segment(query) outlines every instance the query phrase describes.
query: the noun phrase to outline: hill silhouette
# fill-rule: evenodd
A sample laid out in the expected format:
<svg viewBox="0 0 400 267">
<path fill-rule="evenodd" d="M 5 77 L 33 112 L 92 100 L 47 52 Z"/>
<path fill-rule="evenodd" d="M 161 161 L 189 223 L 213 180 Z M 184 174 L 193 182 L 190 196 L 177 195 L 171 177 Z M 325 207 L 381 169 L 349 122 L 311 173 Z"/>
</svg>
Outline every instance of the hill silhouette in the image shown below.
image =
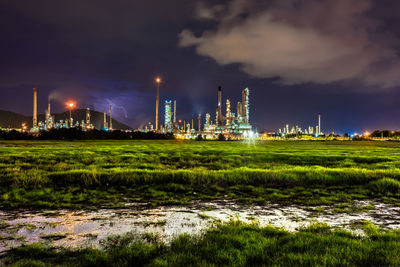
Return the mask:
<svg viewBox="0 0 400 267">
<path fill-rule="evenodd" d="M 32 126 L 32 116 L 25 116 L 21 114 L 4 110 L 0 110 L 0 127 L 7 128 L 21 128 L 22 123 L 26 123 L 30 129 Z M 90 111 L 91 118 L 91 122 L 96 129 L 103 129 L 103 120 L 104 116 L 103 113 L 93 110 Z M 74 121 L 79 121 L 86 120 L 86 109 L 76 109 L 78 110 L 73 110 L 72 115 Z M 113 129 L 126 130 L 132 130 L 131 127 L 118 121 L 113 118 Z M 51 114 L 55 116 L 55 121 L 65 120 L 69 118 L 69 111 L 66 111 L 62 113 Z M 38 114 L 38 121 L 45 121 L 45 114 Z M 109 123 L 110 119 L 107 114 L 107 122 Z"/>
</svg>

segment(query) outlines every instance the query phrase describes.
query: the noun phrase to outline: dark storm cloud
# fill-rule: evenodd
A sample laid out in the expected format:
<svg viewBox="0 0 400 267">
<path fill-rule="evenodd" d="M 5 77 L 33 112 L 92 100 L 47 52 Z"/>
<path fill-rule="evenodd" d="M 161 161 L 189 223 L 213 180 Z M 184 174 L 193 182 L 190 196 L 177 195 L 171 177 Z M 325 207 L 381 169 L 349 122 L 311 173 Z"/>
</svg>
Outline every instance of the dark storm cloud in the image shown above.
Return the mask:
<svg viewBox="0 0 400 267">
<path fill-rule="evenodd" d="M 387 30 L 382 28 L 383 22 L 369 13 L 373 7 L 373 2 L 368 0 L 351 1 L 347 0 L 291 0 L 281 1 L 233 0 L 224 6 L 207 6 L 205 2 L 197 6 L 198 18 L 218 21 L 218 27 L 214 30 L 207 30 L 197 38 L 188 28 L 180 33 L 180 45 L 184 47 L 195 46 L 197 54 L 210 57 L 220 64 L 240 63 L 242 70 L 254 77 L 263 78 L 280 77 L 283 84 L 295 84 L 309 82 L 324 84 L 344 80 L 359 80 L 371 90 L 394 87 L 400 85 L 400 60 L 396 47 L 399 43 L 397 38 Z"/>
</svg>

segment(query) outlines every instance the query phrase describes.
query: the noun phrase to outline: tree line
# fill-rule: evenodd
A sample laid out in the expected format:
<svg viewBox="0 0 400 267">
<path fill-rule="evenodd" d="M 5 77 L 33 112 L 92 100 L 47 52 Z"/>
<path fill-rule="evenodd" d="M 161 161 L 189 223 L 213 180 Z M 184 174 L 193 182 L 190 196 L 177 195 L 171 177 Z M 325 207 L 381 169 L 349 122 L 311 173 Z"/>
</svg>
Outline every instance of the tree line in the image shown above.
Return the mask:
<svg viewBox="0 0 400 267">
<path fill-rule="evenodd" d="M 20 132 L 15 130 L 9 131 L 0 131 L 0 138 L 6 140 L 128 140 L 132 139 L 136 140 L 143 139 L 174 139 L 174 135 L 170 133 L 143 132 L 137 131 L 123 131 L 119 130 L 107 131 L 94 129 L 92 130 L 84 131 L 79 128 L 63 128 L 59 129 L 52 129 L 48 131 L 42 131 L 36 134 L 25 132 Z"/>
</svg>

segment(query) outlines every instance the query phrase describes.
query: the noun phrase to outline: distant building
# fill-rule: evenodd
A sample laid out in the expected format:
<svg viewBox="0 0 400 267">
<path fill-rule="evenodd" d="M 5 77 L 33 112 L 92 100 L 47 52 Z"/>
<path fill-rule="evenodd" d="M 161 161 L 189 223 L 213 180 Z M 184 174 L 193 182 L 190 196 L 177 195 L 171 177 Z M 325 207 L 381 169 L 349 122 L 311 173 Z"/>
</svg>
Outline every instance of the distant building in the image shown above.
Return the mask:
<svg viewBox="0 0 400 267">
<path fill-rule="evenodd" d="M 165 121 L 164 119 L 165 131 L 168 132 L 172 132 L 173 128 L 172 113 L 172 101 L 170 100 L 166 100 L 165 103 Z"/>
<path fill-rule="evenodd" d="M 231 111 L 231 103 L 229 99 L 226 100 L 226 108 L 225 117 L 222 113 L 222 89 L 220 86 L 218 89 L 218 102 L 216 112 L 216 121 L 214 125 L 210 121 L 210 115 L 208 112 L 206 115 L 206 120 L 203 129 L 203 134 L 213 137 L 217 136 L 219 134 L 223 134 L 229 137 L 237 137 L 246 136 L 252 133 L 252 127 L 249 122 L 250 113 L 249 110 L 250 107 L 249 102 L 249 89 L 245 88 L 242 92 L 242 102 L 237 102 L 237 109 L 236 114 Z"/>
</svg>

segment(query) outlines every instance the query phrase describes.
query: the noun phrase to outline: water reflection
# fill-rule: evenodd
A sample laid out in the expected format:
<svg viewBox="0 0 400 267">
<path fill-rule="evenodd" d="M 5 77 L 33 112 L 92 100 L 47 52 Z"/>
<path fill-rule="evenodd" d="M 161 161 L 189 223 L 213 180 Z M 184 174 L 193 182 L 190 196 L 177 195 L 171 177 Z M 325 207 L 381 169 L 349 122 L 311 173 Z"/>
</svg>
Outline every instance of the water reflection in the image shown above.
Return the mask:
<svg viewBox="0 0 400 267">
<path fill-rule="evenodd" d="M 197 234 L 214 223 L 220 221 L 224 222 L 233 218 L 246 222 L 256 221 L 261 225 L 271 225 L 284 228 L 290 231 L 294 231 L 302 226 L 306 226 L 312 221 L 324 222 L 334 227 L 343 227 L 351 230 L 353 225 L 363 220 L 368 220 L 377 225 L 387 228 L 400 228 L 400 207 L 393 206 L 369 201 L 362 201 L 353 203 L 352 208 L 370 206 L 368 210 L 358 209 L 345 213 L 337 213 L 335 207 L 321 206 L 314 207 L 292 206 L 284 206 L 275 204 L 243 206 L 227 201 L 219 201 L 212 203 L 195 202 L 191 207 L 165 207 L 149 208 L 143 204 L 127 204 L 125 209 L 102 209 L 95 211 L 86 211 L 82 210 L 74 211 L 67 210 L 49 211 L 0 211 L 0 252 L 24 244 L 40 242 L 55 246 L 76 247 L 100 247 L 100 242 L 110 235 L 119 235 L 129 232 L 145 233 L 149 232 L 159 234 L 164 241 L 170 241 L 174 236 L 184 233 Z"/>
</svg>

